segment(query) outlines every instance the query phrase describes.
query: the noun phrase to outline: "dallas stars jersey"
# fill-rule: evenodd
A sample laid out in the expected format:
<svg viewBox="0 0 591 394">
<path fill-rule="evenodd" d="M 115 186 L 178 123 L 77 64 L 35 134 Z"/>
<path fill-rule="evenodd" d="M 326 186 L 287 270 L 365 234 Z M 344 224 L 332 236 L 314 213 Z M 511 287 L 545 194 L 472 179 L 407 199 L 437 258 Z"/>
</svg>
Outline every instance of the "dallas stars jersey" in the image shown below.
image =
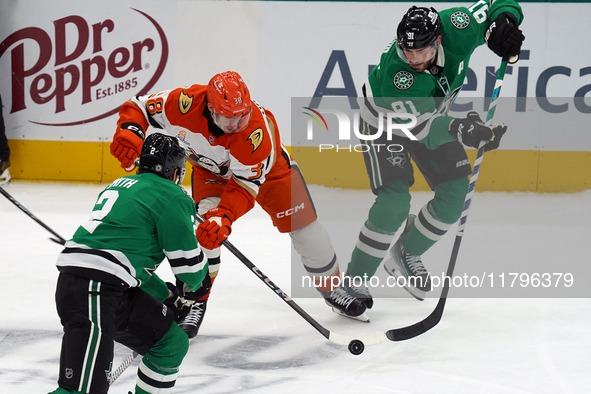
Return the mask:
<svg viewBox="0 0 591 394">
<path fill-rule="evenodd" d="M 145 173 L 138 175 L 126 176 L 116 180 L 101 192 L 94 207 L 90 220 L 79 227 L 72 238 L 66 242 L 65 248 L 58 258 L 57 265 L 59 270 L 102 281 L 113 281 L 113 276 L 130 287 L 140 286 L 154 277 L 153 273 L 166 256 L 171 266 L 172 272 L 192 290 L 197 290 L 204 278 L 208 268 L 207 259 L 198 245 L 195 235 L 195 205 L 179 186 L 154 174 Z M 169 294 L 164 284 L 165 295 Z"/>
<path fill-rule="evenodd" d="M 484 43 L 484 32 L 495 18 L 503 12 L 509 12 L 516 16 L 520 24 L 523 16 L 520 6 L 513 0 L 481 0 L 468 8 L 457 7 L 440 11 L 442 40 L 437 53 L 436 65 L 419 74 L 399 58 L 395 39 L 382 55 L 378 66 L 373 69 L 364 88 L 366 106 L 362 110 L 361 115 L 365 121 L 377 128 L 379 124 L 378 112 L 384 108 L 390 111 L 414 114 L 417 118 L 417 125 L 409 130 L 431 150 L 442 144 L 454 140 L 448 133 L 449 124 L 453 118 L 447 114 L 463 85 L 471 55 L 476 48 Z"/>
<path fill-rule="evenodd" d="M 163 130 L 168 134 L 177 137 L 188 149 L 190 153 L 188 161 L 194 166 L 204 168 L 214 176 L 230 181 L 219 205 L 231 212 L 233 221 L 252 208 L 260 186 L 266 180 L 280 154 L 289 157 L 280 142 L 279 131 L 273 115 L 251 99 L 252 113 L 246 129 L 234 134 L 226 134 L 214 124 L 209 112 L 206 99 L 207 85 L 194 85 L 184 88 L 178 88 L 147 96 L 137 96 L 125 103 L 120 110 L 118 125 L 128 122 L 139 124 L 145 130 L 150 126 Z"/>
</svg>

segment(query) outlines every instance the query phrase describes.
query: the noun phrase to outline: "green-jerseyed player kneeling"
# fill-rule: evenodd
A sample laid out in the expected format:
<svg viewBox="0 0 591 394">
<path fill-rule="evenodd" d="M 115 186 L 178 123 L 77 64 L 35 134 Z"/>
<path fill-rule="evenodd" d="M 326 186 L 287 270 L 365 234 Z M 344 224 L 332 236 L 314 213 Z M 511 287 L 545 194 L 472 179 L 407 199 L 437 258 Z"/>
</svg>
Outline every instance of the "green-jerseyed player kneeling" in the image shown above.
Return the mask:
<svg viewBox="0 0 591 394">
<path fill-rule="evenodd" d="M 184 177 L 186 154 L 174 137 L 156 133 L 147 137 L 141 152 L 137 174 L 120 178 L 109 185 L 99 195 L 89 221 L 80 226 L 57 259 L 59 274 L 56 292 L 56 305 L 64 331 L 60 361 L 58 389 L 52 393 L 107 393 L 113 358 L 114 340 L 143 355 L 137 374 L 135 393 L 168 393 L 174 385 L 182 361 L 188 351 L 189 339 L 185 332 L 176 324 L 190 308 L 191 301 L 200 297 L 191 295 L 207 286 L 208 262 L 195 237 L 196 219 L 195 204 L 179 185 Z M 177 280 L 177 287 L 169 286 L 153 273 L 166 257 Z"/>
</svg>

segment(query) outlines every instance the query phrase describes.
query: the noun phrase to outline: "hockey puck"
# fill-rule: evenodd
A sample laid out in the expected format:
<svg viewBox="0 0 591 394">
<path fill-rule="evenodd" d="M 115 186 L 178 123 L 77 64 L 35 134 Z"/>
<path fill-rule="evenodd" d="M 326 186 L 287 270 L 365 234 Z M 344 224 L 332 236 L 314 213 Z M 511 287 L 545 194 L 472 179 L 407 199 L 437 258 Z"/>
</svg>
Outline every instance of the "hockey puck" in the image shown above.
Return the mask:
<svg viewBox="0 0 591 394">
<path fill-rule="evenodd" d="M 354 355 L 360 355 L 364 350 L 364 345 L 362 341 L 358 340 L 355 339 L 350 342 L 348 346 L 348 350 Z"/>
</svg>

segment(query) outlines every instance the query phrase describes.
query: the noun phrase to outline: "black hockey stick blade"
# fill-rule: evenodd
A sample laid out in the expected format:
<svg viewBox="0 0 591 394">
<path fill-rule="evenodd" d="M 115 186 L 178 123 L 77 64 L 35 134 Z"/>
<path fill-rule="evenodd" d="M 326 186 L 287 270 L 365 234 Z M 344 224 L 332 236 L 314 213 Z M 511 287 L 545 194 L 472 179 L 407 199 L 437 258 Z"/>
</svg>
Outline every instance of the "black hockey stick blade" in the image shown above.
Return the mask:
<svg viewBox="0 0 591 394">
<path fill-rule="evenodd" d="M 438 303 L 432 312 L 424 319 L 412 325 L 395 329 L 388 330 L 386 333 L 386 337 L 392 341 L 401 341 L 413 338 L 417 336 L 421 335 L 436 326 L 441 320 L 449 291 L 450 281 L 445 281 Z M 453 246 L 449 264 L 446 273 L 446 277 L 451 278 L 455 269 L 458 254 L 463 234 L 463 229 L 462 225 L 465 224 L 465 220 L 466 216 L 463 216 L 464 222 L 459 226 L 455 241 Z M 468 214 L 465 210 L 464 214 Z"/>
<path fill-rule="evenodd" d="M 421 335 L 437 325 L 441 319 L 446 301 L 446 298 L 440 298 L 437 305 L 430 315 L 421 321 L 409 326 L 396 329 L 391 329 L 386 332 L 386 337 L 392 341 L 401 341 L 410 339 Z"/>
<path fill-rule="evenodd" d="M 10 201 L 22 211 L 39 224 L 57 238 L 49 238 L 53 241 L 59 244 L 64 245 L 66 240 L 59 235 L 39 219 L 36 216 L 23 206 L 13 197 L 0 186 L 0 193 L 2 194 Z"/>
<path fill-rule="evenodd" d="M 386 331 L 386 337 L 392 341 L 401 341 L 410 339 L 421 335 L 436 326 L 441 321 L 449 290 L 449 281 L 445 281 L 439 301 L 433 311 L 424 319 L 412 325 Z M 452 278 L 462 237 L 461 235 L 457 235 L 455 241 L 450 258 L 450 260 L 446 274 L 446 277 Z"/>
</svg>

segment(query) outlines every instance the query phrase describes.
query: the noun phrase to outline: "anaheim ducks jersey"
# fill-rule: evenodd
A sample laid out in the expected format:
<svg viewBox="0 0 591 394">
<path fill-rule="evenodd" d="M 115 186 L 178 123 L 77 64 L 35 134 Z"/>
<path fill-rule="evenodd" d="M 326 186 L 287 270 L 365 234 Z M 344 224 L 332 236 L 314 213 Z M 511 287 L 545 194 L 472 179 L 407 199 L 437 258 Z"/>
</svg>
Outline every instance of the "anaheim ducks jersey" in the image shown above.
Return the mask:
<svg viewBox="0 0 591 394">
<path fill-rule="evenodd" d="M 521 8 L 514 0 L 481 0 L 469 7 L 456 7 L 440 11 L 442 40 L 437 53 L 436 63 L 429 69 L 419 73 L 415 71 L 398 56 L 395 39 L 381 56 L 379 65 L 372 70 L 363 89 L 366 104 L 361 113 L 362 118 L 376 128 L 380 125 L 379 111 L 384 112 L 383 108 L 397 112 L 413 114 L 417 119 L 417 124 L 410 131 L 431 150 L 444 143 L 454 140 L 447 131 L 452 118 L 447 114 L 464 84 L 470 58 L 474 50 L 484 43 L 484 33 L 492 21 L 503 12 L 509 12 L 516 16 L 520 24 L 523 19 Z"/>
<path fill-rule="evenodd" d="M 193 85 L 189 87 L 172 89 L 147 96 L 136 96 L 122 106 L 118 125 L 128 122 L 139 124 L 145 130 L 150 126 L 163 130 L 170 135 L 176 136 L 190 153 L 189 161 L 192 165 L 201 167 L 218 177 L 229 181 L 220 206 L 240 208 L 231 209 L 234 221 L 252 207 L 260 187 L 265 180 L 283 149 L 280 142 L 279 132 L 272 114 L 252 100 L 252 115 L 247 127 L 238 133 L 226 134 L 214 124 L 207 106 L 207 85 Z M 228 203 L 231 199 L 235 199 L 235 203 Z"/>
</svg>

